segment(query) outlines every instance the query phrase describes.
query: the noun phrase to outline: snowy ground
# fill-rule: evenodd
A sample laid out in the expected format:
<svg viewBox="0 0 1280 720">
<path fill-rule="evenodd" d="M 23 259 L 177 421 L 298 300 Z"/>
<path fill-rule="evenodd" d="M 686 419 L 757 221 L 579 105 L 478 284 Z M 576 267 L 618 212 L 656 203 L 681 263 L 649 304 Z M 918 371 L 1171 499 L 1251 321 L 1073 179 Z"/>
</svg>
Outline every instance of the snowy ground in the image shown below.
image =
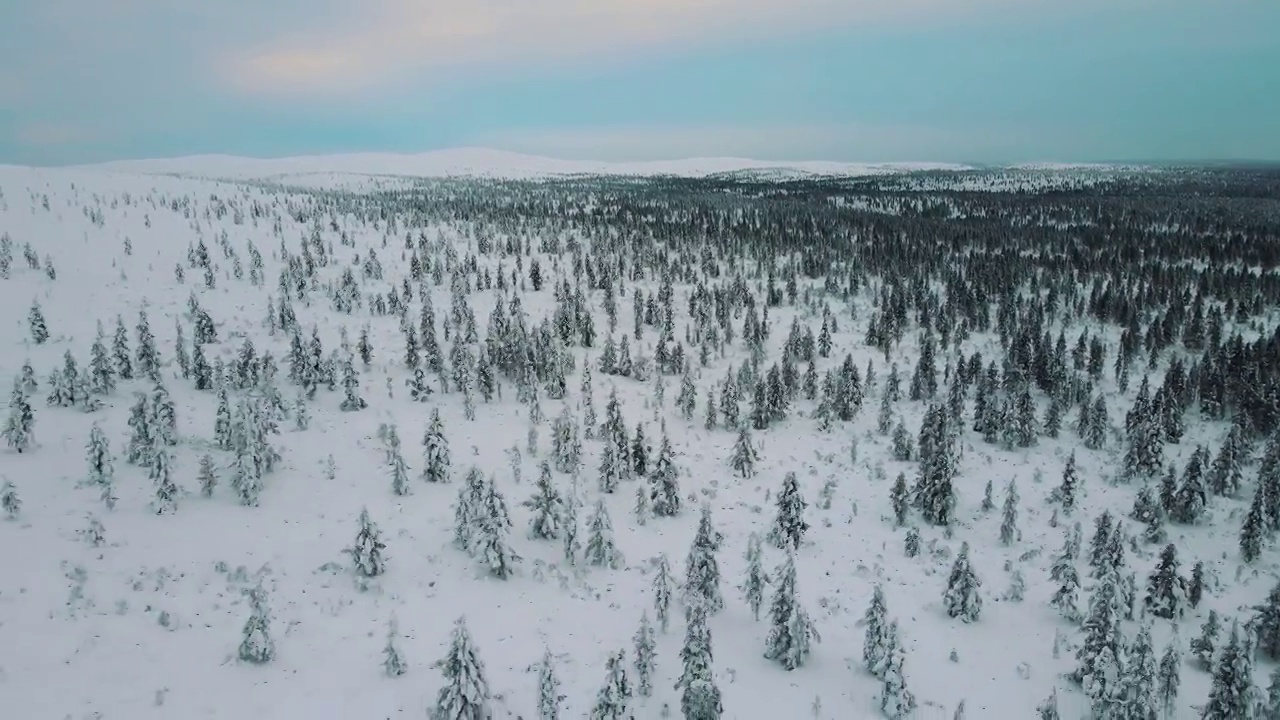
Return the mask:
<svg viewBox="0 0 1280 720">
<path fill-rule="evenodd" d="M 187 493 L 175 515 L 157 516 L 147 506 L 154 492 L 144 470 L 116 461 L 119 507 L 107 513 L 93 490 L 76 487 L 85 474 L 84 448 L 92 423 L 102 426 L 120 456 L 135 382 L 123 384 L 96 414 L 43 406 L 44 379 L 68 350 L 84 364 L 99 320 L 110 334 L 120 313 L 131 331 L 144 304 L 165 361 L 172 363 L 175 318 L 190 330 L 185 301 L 193 290 L 219 325 L 220 342 L 208 355 L 232 358 L 246 336 L 283 363 L 288 339 L 264 327 L 268 294 L 275 292 L 281 238 L 292 252 L 310 228 L 283 211 L 284 203 L 308 200 L 213 181 L 97 171 L 0 168 L 0 232 L 52 259 L 58 279 L 27 268 L 18 252 L 12 279 L 0 281 L 0 378 L 12 378 L 29 359 L 43 385 L 35 403 L 37 448 L 27 453 L 0 452 L 0 473 L 16 485 L 24 501 L 21 517 L 0 527 L 0 705 L 11 718 L 421 718 L 441 681 L 431 664 L 444 654 L 454 619 L 465 613 L 503 711 L 531 718 L 536 687 L 529 669 L 547 646 L 559 657 L 566 718 L 584 718 L 601 683 L 607 654 L 629 647 L 642 611 L 651 607 L 650 560 L 666 552 L 678 578 L 697 522 L 696 504 L 675 519 L 634 522 L 632 485 L 606 499 L 626 562 L 619 570 L 566 568 L 559 544 L 527 541 L 525 500 L 550 440 L 544 423 L 539 458 L 525 450 L 528 420 L 509 386 L 502 402 L 478 405 L 476 421 L 465 421 L 459 395 L 436 395 L 428 407 L 409 400 L 401 337 L 394 316 L 335 315 L 318 292 L 313 306 L 295 305 L 301 326 L 318 325 L 328 353 L 344 324 L 353 341 L 368 321 L 376 359 L 361 380 L 368 410 L 339 413 L 340 395 L 321 390 L 305 433 L 284 422 L 281 469 L 268 478 L 260 508 L 239 507 L 225 486 L 210 500 L 196 494 L 197 457 L 211 449 L 216 398 L 164 370 L 180 419 L 176 474 Z M 790 718 L 815 716 L 835 720 L 877 717 L 878 682 L 861 669 L 862 618 L 875 584 L 881 582 L 908 649 L 906 673 L 922 704 L 916 718 L 948 718 L 962 699 L 971 718 L 1028 718 L 1056 684 L 1064 718 L 1082 717 L 1088 704 L 1064 681 L 1079 634 L 1049 606 L 1048 563 L 1062 542 L 1062 529 L 1047 528 L 1047 496 L 1075 448 L 1086 492 L 1077 515 L 1089 538 L 1092 519 L 1103 507 L 1127 515 L 1135 489 L 1104 482 L 1119 468 L 1118 442 L 1099 452 L 1084 450 L 1070 431 L 1029 451 L 1002 452 L 966 436 L 955 537 L 924 526 L 922 556 L 907 560 L 890 519 L 889 487 L 894 476 L 915 466 L 891 460 L 889 440 L 875 432 L 879 385 L 855 421 L 826 434 L 816 432 L 807 400 L 785 423 L 757 436 L 763 461 L 754 479 L 735 478 L 726 462 L 736 435 L 701 428 L 705 391 L 743 360 L 732 353 L 700 371 L 698 410 L 688 422 L 673 407 L 680 380 L 669 378 L 664 407 L 655 407 L 652 385 L 594 374 L 597 413 L 616 386 L 630 428 L 643 419 L 655 444 L 664 421 L 677 448 L 684 492 L 708 500 L 725 542 L 720 554 L 727 608 L 712 619 L 716 665 L 726 718 Z M 809 664 L 789 674 L 761 656 L 768 623 L 754 621 L 739 592 L 748 533 L 768 530 L 774 508 L 766 499 L 791 469 L 799 473 L 812 527 L 798 558 L 800 595 L 823 636 Z M 1201 559 L 1213 577 L 1210 596 L 1184 620 L 1181 643 L 1193 636 L 1210 607 L 1232 617 L 1271 589 L 1278 566 L 1274 547 L 1249 571 L 1241 572 L 1235 546 L 1243 502 L 1215 501 L 1223 530 L 1169 526 L 1186 571 Z M 496 475 L 513 515 L 515 549 L 525 558 L 516 577 L 504 582 L 485 577 L 470 558 L 450 545 L 457 481 L 471 464 Z M 240 591 L 257 576 L 269 587 L 279 658 L 267 667 L 244 666 L 234 659 L 248 610 Z M 946 618 L 940 601 L 959 541 L 968 539 L 987 600 L 981 620 L 969 626 Z M 362 506 L 383 529 L 390 571 L 362 593 L 344 566 Z M 676 618 L 660 643 L 655 696 L 633 707 L 635 718 L 659 718 L 665 704 L 678 716 L 677 676 L 683 623 Z M 416 480 L 429 406 L 440 408 L 454 456 L 454 483 L 438 487 Z M 354 251 L 376 246 L 393 283 L 407 275 L 397 238 L 383 251 L 383 232 L 347 216 L 337 222 L 356 239 L 356 249 L 334 245 L 341 264 L 320 271 L 334 280 Z M 1000 514 L 979 512 L 983 485 L 992 479 L 998 505 L 1011 478 L 1021 489 L 1023 540 L 1010 548 L 999 544 Z M 841 326 L 829 365 L 851 352 L 860 369 L 874 358 L 881 387 L 889 365 L 864 343 L 866 315 L 839 308 Z M 415 478 L 413 495 L 393 496 L 377 431 L 396 422 Z M 251 240 L 265 256 L 265 287 L 234 280 L 215 239 L 224 231 L 243 258 Z M 194 271 L 179 285 L 173 271 L 200 236 L 221 268 L 215 290 L 205 289 Z M 212 194 L 241 207 L 259 201 L 280 217 L 282 236 L 272 235 L 272 220 L 208 216 Z M 379 667 L 388 621 L 397 620 L 410 672 L 394 680 Z M 1186 665 L 1179 719 L 1207 697 L 1208 675 Z M 1194 422 L 1184 443 L 1170 450 L 1180 460 L 1202 441 L 1216 448 L 1228 427 Z M 25 314 L 34 299 L 42 306 L 53 338 L 39 347 L 31 343 Z M 551 284 L 523 295 L 532 326 L 552 311 Z M 1002 602 L 1012 561 L 1029 581 L 1025 602 Z M 777 356 L 795 309 L 772 311 L 771 356 Z M 102 519 L 108 544 L 93 549 L 79 535 L 90 512 Z M 599 444 L 587 442 L 583 493 L 593 504 Z M 483 333 L 493 293 L 478 292 L 470 298 Z M 505 452 L 514 445 L 523 451 L 522 485 L 515 484 Z M 1128 559 L 1141 581 L 1154 563 L 1155 547 Z M 907 376 L 917 350 L 908 339 L 892 358 Z M 914 436 L 924 406 L 903 401 L 899 406 Z M 687 287 L 676 286 L 677 337 L 682 336 Z M 434 288 L 437 318 L 449 309 L 448 285 Z M 817 508 L 820 489 L 836 481 L 831 509 Z M 1155 630 L 1158 653 L 1172 637 L 1168 623 Z M 620 327 L 630 328 L 630 296 L 620 302 Z M 1109 402 L 1113 424 L 1122 419 L 1128 401 Z M 542 399 L 546 418 L 558 416 L 562 402 Z M 1057 632 L 1068 639 L 1059 659 L 1050 656 Z M 569 378 L 569 402 L 577 403 L 578 373 Z M 994 339 L 973 341 L 991 358 Z M 324 477 L 329 454 L 336 462 L 336 478 Z M 596 300 L 597 329 L 608 327 Z M 462 252 L 466 242 L 440 229 Z M 766 546 L 770 568 L 781 553 Z"/>
</svg>

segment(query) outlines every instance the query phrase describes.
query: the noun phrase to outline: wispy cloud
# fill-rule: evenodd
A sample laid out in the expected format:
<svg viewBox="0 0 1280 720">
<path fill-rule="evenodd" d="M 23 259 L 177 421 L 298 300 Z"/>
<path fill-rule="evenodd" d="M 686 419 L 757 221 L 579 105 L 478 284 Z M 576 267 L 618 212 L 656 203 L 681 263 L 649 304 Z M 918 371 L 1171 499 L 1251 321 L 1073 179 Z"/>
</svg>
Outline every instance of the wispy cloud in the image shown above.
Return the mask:
<svg viewBox="0 0 1280 720">
<path fill-rule="evenodd" d="M 474 143 L 506 150 L 573 159 L 591 159 L 621 161 L 667 160 L 695 156 L 733 156 L 764 160 L 836 160 L 875 162 L 898 161 L 941 161 L 962 162 L 994 157 L 1009 160 L 1052 159 L 1041 154 L 1045 137 L 1019 128 L 983 128 L 965 129 L 913 125 L 817 124 L 788 125 L 724 125 L 620 126 L 511 130 L 475 137 Z M 1076 134 L 1057 130 L 1054 139 L 1064 144 L 1081 140 Z"/>
<path fill-rule="evenodd" d="M 339 23 L 321 26 L 303 24 L 301 31 L 284 33 L 246 51 L 233 52 L 220 60 L 219 71 L 235 88 L 252 93 L 336 94 L 406 77 L 420 78 L 444 67 L 495 62 L 544 62 L 596 54 L 612 54 L 646 48 L 738 42 L 823 28 L 926 22 L 938 26 L 976 14 L 989 18 L 1016 11 L 1053 12 L 1056 4 L 1045 0 L 431 0 L 388 0 L 371 6 L 363 18 L 346 17 Z M 1076 0 L 1071 6 L 1096 5 L 1100 0 Z"/>
</svg>

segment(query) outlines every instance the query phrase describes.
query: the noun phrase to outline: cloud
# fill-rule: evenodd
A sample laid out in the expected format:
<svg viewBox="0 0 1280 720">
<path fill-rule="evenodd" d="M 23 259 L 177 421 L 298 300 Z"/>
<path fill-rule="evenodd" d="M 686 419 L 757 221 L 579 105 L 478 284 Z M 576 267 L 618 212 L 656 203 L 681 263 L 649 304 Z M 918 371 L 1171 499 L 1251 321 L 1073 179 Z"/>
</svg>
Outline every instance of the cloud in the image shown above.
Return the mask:
<svg viewBox="0 0 1280 720">
<path fill-rule="evenodd" d="M 97 134 L 84 128 L 73 125 L 60 123 L 32 123 L 18 127 L 12 136 L 18 145 L 30 147 L 46 147 L 89 143 L 100 139 Z"/>
<path fill-rule="evenodd" d="M 217 70 L 234 88 L 252 94 L 340 95 L 407 78 L 423 79 L 444 74 L 443 69 L 475 64 L 547 62 L 649 48 L 739 42 L 834 27 L 930 23 L 936 27 L 971 16 L 997 18 L 1015 10 L 1055 11 L 1047 0 L 383 0 L 359 18 L 344 12 L 341 20 L 278 35 L 250 49 L 233 52 L 219 59 Z M 1072 7 L 1098 4 L 1099 0 L 1076 0 Z"/>
<path fill-rule="evenodd" d="M 523 129 L 501 131 L 471 138 L 474 144 L 505 150 L 570 159 L 624 161 L 666 160 L 698 156 L 705 157 L 726 156 L 771 161 L 839 160 L 857 162 L 939 161 L 964 162 L 980 158 L 997 158 L 1008 161 L 1053 159 L 1032 148 L 1045 148 L 1046 134 L 1060 147 L 1081 140 L 1078 134 L 1057 129 L 1034 133 L 1018 128 L 946 128 L 915 125 L 821 124 L 796 124 L 788 125 L 738 125 L 604 126 L 573 128 Z"/>
</svg>

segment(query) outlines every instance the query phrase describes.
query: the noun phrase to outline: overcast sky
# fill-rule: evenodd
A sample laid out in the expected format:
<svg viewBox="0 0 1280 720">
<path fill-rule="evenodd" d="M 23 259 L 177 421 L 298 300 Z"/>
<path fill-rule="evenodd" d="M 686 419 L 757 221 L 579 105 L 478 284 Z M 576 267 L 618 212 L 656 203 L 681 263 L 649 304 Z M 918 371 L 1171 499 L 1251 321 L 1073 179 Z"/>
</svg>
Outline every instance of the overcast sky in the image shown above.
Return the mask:
<svg viewBox="0 0 1280 720">
<path fill-rule="evenodd" d="M 904 161 L 1280 160 L 1280 0 L 12 0 L 0 3 L 0 163 L 47 164 L 214 153 L 272 157 L 357 151 L 417 151 L 474 145 L 578 159 L 635 160 L 721 155 L 793 160 Z"/>
</svg>

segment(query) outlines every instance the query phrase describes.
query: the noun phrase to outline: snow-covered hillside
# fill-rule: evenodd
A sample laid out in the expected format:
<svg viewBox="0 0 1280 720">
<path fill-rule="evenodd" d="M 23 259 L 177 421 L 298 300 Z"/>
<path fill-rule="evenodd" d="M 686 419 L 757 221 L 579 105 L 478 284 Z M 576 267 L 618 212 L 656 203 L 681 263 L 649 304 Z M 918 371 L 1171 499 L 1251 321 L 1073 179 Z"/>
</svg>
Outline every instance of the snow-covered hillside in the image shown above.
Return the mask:
<svg viewBox="0 0 1280 720">
<path fill-rule="evenodd" d="M 267 159 L 226 156 L 200 156 L 107 163 L 90 168 L 134 173 L 171 174 L 219 179 L 253 179 L 305 184 L 364 176 L 436 177 L 466 176 L 517 179 L 557 176 L 588 175 L 672 176 L 697 177 L 742 171 L 770 171 L 802 176 L 817 175 L 854 176 L 936 169 L 964 170 L 967 166 L 942 163 L 851 163 L 817 161 L 797 162 L 764 161 L 726 157 L 695 158 L 667 161 L 623 162 L 574 161 L 482 148 L 457 148 L 416 154 L 371 153 Z"/>
<path fill-rule="evenodd" d="M 1143 483 L 1121 483 L 1128 413 L 1144 373 L 1157 393 L 1174 349 L 1151 362 L 1140 347 L 1123 390 L 1112 370 L 1123 328 L 1073 313 L 1066 298 L 1043 322 L 1084 346 L 1083 359 L 1060 368 L 1106 408 L 1077 427 L 1078 400 L 1059 405 L 1040 390 L 983 384 L 1005 355 L 993 296 L 990 328 L 967 327 L 950 346 L 922 322 L 888 280 L 843 265 L 828 276 L 797 273 L 798 256 L 778 256 L 777 275 L 726 241 L 714 245 L 567 220 L 555 232 L 517 218 L 458 219 L 375 198 L 344 204 L 300 191 L 154 173 L 261 180 L 317 174 L 522 177 L 550 173 L 707 174 L 758 166 L 735 161 L 605 166 L 481 153 L 259 161 L 207 158 L 59 170 L 0 167 L 0 234 L 9 238 L 13 262 L 0 284 L 0 377 L 19 386 L 28 362 L 38 386 L 15 392 L 0 421 L 24 398 L 35 416 L 30 447 L 0 449 L 0 473 L 20 500 L 0 529 L 0 716 L 15 718 L 423 718 L 450 682 L 434 663 L 447 655 L 461 617 L 480 661 L 492 718 L 538 718 L 540 696 L 562 695 L 560 718 L 583 718 L 629 695 L 617 718 L 710 717 L 681 707 L 718 689 L 725 718 L 882 718 L 899 673 L 916 700 L 905 718 L 1029 718 L 1055 693 L 1060 718 L 1087 717 L 1092 690 L 1069 680 L 1086 639 L 1122 628 L 1128 643 L 1150 629 L 1150 657 L 1130 643 L 1089 681 L 1118 688 L 1174 646 L 1182 685 L 1160 718 L 1199 718 L 1212 684 L 1187 648 L 1212 610 L 1225 618 L 1219 648 L 1275 587 L 1280 560 L 1271 541 L 1247 564 L 1237 550 L 1259 464 L 1240 455 L 1241 487 L 1162 531 L 1130 516 Z M 1232 424 L 1188 410 L 1183 439 L 1162 449 L 1181 488 L 1198 444 L 1217 457 Z M 878 587 L 899 635 L 872 643 L 875 672 L 864 662 L 865 614 Z M 956 505 L 906 506 L 906 485 L 938 470 Z M 656 627 L 651 695 L 643 696 L 634 647 L 643 616 Z M 1006 395 L 1016 420 L 975 433 L 974 406 Z M 883 308 L 901 301 L 905 320 L 884 348 L 868 340 Z M 1181 581 L 1146 589 L 1166 543 L 1176 549 Z M 661 557 L 673 573 L 668 628 L 662 631 L 654 588 Z M 1221 331 L 1253 341 L 1272 330 L 1261 318 L 1237 325 L 1229 314 Z M 753 536 L 762 540 L 759 620 L 750 606 Z M 890 167 L 805 164 L 786 167 L 822 174 L 893 172 Z M 723 608 L 697 591 L 714 556 Z M 560 689 L 540 693 L 537 666 L 548 652 Z M 1132 596 L 1107 611 L 1090 608 L 1103 586 Z M 1274 662 L 1262 654 L 1250 668 L 1261 700 Z M 576 510 L 545 514 L 536 499 L 544 471 L 543 502 L 554 492 Z M 1182 584 L 1202 562 L 1204 594 L 1193 607 Z M 114 471 L 92 460 L 94 427 L 104 436 Z M 1082 526 L 1075 557 L 1058 557 L 1074 523 Z M 386 672 L 390 627 L 404 674 Z M 1128 708 L 1157 707 L 1154 679 Z M 562 526 L 552 539 L 531 538 L 534 520 Z M 1105 371 L 1087 372 L 1093 341 L 1106 356 Z M 160 361 L 149 378 L 145 336 L 152 336 Z M 1080 581 L 1050 580 L 1051 569 L 1068 564 Z M 1060 410 L 1061 432 L 1042 430 L 1040 418 Z M 1104 510 L 1117 524 L 1092 543 Z M 363 510 L 380 534 L 358 538 Z M 980 352 L 967 385 L 951 380 Z M 695 543 L 704 511 L 715 530 Z M 177 423 L 166 442 L 167 395 Z M 1092 630 L 1083 617 L 1115 620 Z"/>
</svg>

